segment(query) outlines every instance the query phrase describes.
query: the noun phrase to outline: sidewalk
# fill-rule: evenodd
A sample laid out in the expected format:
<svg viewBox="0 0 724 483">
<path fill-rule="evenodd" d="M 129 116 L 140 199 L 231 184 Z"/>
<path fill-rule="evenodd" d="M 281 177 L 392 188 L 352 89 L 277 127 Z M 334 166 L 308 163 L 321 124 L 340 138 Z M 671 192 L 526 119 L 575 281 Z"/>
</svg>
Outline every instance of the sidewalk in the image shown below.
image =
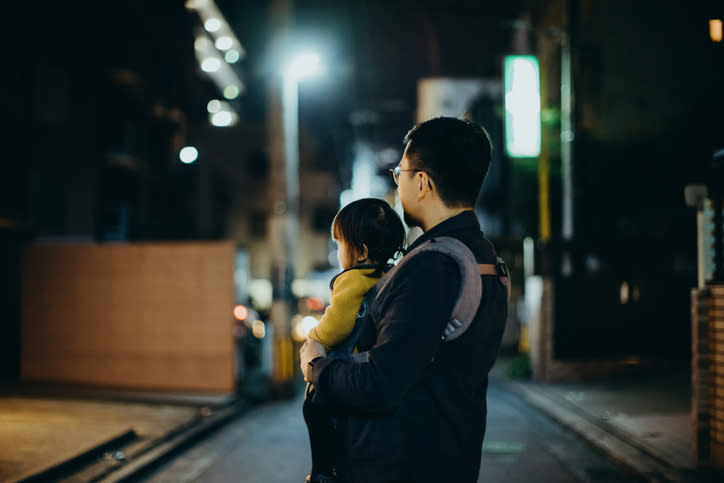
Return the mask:
<svg viewBox="0 0 724 483">
<path fill-rule="evenodd" d="M 0 482 L 69 481 L 91 481 L 127 473 L 129 469 L 137 468 L 169 453 L 203 431 L 221 424 L 243 411 L 248 405 L 226 397 L 147 393 L 55 385 L 21 385 L 0 393 Z"/>
<path fill-rule="evenodd" d="M 723 476 L 714 474 L 710 471 L 695 468 L 693 453 L 693 429 L 691 417 L 691 388 L 690 373 L 683 371 L 674 373 L 609 379 L 603 381 L 554 384 L 509 379 L 504 374 L 506 360 L 502 359 L 490 375 L 509 390 L 606 453 L 611 458 L 648 481 L 663 482 L 669 481 L 696 482 L 722 481 Z"/>
<path fill-rule="evenodd" d="M 180 448 L 245 412 L 250 404 L 239 400 L 107 392 L 49 391 L 47 387 L 18 394 L 0 393 L 0 482 L 63 480 L 73 473 L 73 481 L 130 481 L 134 474 L 161 459 L 167 458 Z M 714 482 L 723 480 L 693 467 L 690 415 L 690 387 L 687 374 L 566 384 L 545 384 L 529 381 L 514 381 L 504 375 L 506 359 L 501 359 L 490 374 L 498 386 L 518 396 L 602 450 L 611 458 L 648 481 Z"/>
</svg>

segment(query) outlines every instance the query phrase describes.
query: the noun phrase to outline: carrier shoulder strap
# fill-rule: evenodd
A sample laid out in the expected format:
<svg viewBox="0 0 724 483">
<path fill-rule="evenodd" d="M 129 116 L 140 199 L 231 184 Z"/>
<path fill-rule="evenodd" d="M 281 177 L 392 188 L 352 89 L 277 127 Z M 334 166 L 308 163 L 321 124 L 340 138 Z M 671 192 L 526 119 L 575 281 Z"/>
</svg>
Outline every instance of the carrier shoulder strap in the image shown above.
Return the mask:
<svg viewBox="0 0 724 483">
<path fill-rule="evenodd" d="M 382 293 L 395 272 L 416 255 L 423 252 L 432 251 L 441 253 L 453 259 L 457 263 L 461 276 L 460 290 L 457 296 L 450 319 L 444 330 L 442 341 L 452 341 L 461 336 L 468 328 L 476 314 L 482 297 L 482 281 L 480 275 L 497 275 L 501 283 L 506 287 L 508 302 L 510 298 L 510 280 L 508 271 L 502 259 L 498 257 L 496 264 L 478 264 L 474 255 L 466 245 L 457 239 L 449 236 L 443 236 L 430 239 L 408 253 L 378 284 L 378 294 Z"/>
<path fill-rule="evenodd" d="M 497 259 L 496 264 L 479 264 L 480 275 L 497 275 L 506 289 L 506 297 L 508 304 L 510 303 L 512 286 L 509 272 L 502 258 L 496 257 Z"/>
<path fill-rule="evenodd" d="M 338 345 L 334 347 L 332 353 L 336 355 L 343 354 L 352 354 L 359 338 L 362 320 L 366 317 L 369 311 L 369 307 L 376 296 L 378 291 L 377 286 L 373 286 L 365 295 L 358 311 L 356 315 L 355 322 L 353 329 L 346 339 Z"/>
<path fill-rule="evenodd" d="M 496 257 L 496 264 L 478 264 L 472 251 L 462 242 L 452 237 L 440 237 L 432 240 L 438 242 L 431 246 L 437 247 L 437 251 L 443 252 L 455 259 L 460 269 L 461 277 L 461 288 L 452 312 L 451 319 L 445 327 L 441 340 L 448 342 L 457 339 L 468 329 L 478 310 L 482 296 L 482 283 L 480 275 L 492 275 L 497 276 L 502 284 L 506 289 L 506 296 L 509 303 L 510 297 L 510 277 L 504 262 L 500 257 Z"/>
</svg>

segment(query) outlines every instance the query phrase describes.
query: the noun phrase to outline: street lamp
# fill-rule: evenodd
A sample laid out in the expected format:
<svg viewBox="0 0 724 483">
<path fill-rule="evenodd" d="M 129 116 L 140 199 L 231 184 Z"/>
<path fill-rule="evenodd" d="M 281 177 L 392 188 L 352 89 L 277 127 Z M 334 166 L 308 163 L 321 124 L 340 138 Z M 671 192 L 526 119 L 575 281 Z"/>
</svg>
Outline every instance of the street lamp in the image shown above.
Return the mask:
<svg viewBox="0 0 724 483">
<path fill-rule="evenodd" d="M 282 106 L 283 127 L 286 167 L 287 204 L 287 210 L 294 215 L 298 215 L 299 187 L 298 179 L 299 151 L 298 124 L 298 87 L 300 81 L 312 78 L 322 73 L 324 69 L 318 54 L 313 52 L 305 52 L 294 55 L 283 69 Z"/>
<path fill-rule="evenodd" d="M 323 66 L 319 55 L 314 52 L 304 52 L 294 56 L 284 70 L 284 76 L 296 79 L 297 81 L 316 76 L 320 74 L 323 70 Z"/>
<path fill-rule="evenodd" d="M 283 388 L 291 383 L 296 373 L 291 327 L 291 283 L 294 277 L 294 270 L 298 240 L 299 200 L 299 167 L 298 88 L 301 81 L 320 74 L 324 70 L 319 54 L 306 52 L 289 57 L 282 70 L 281 95 L 278 104 L 273 101 L 270 116 L 270 149 L 272 165 L 270 187 L 272 210 L 269 225 L 269 244 L 271 259 L 273 298 L 270 314 L 273 330 L 274 361 L 272 378 L 277 390 L 287 392 Z M 283 147 L 283 153 L 277 150 L 280 143 Z M 278 161 L 278 169 L 273 168 Z M 281 133 L 281 144 L 278 137 Z"/>
</svg>

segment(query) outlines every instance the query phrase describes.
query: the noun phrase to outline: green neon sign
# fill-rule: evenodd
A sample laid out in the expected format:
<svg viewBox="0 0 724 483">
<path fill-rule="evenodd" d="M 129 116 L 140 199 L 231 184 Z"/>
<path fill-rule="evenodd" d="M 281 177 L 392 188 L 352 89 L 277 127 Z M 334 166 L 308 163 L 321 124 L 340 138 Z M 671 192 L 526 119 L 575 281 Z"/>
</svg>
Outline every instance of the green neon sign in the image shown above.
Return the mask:
<svg viewBox="0 0 724 483">
<path fill-rule="evenodd" d="M 527 55 L 523 56 L 506 56 L 504 63 L 506 150 L 509 156 L 518 158 L 537 157 L 540 153 L 541 141 L 539 65 L 535 56 Z"/>
</svg>

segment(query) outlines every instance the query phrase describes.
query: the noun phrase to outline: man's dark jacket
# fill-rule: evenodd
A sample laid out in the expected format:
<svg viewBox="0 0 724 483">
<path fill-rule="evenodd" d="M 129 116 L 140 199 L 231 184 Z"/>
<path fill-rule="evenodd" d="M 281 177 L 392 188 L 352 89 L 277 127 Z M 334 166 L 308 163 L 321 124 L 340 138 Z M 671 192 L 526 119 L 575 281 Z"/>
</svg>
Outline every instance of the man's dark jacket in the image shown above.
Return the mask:
<svg viewBox="0 0 724 483">
<path fill-rule="evenodd" d="M 423 252 L 396 270 L 389 283 L 371 305 L 360 334 L 358 350 L 368 351 L 366 363 L 335 357 L 318 359 L 313 362 L 312 377 L 320 399 L 344 416 L 339 417 L 340 450 L 339 471 L 347 483 L 400 481 L 474 483 L 478 478 L 485 427 L 488 375 L 498 352 L 508 311 L 505 288 L 496 275 L 482 275 L 483 291 L 481 303 L 474 320 L 466 332 L 454 341 L 442 342 L 441 337 L 450 317 L 461 282 L 457 263 L 446 255 L 434 252 Z M 440 223 L 417 239 L 410 250 L 432 237 L 451 236 L 464 242 L 476 256 L 478 263 L 496 264 L 496 256 L 493 246 L 483 235 L 474 212 L 466 211 Z"/>
</svg>

